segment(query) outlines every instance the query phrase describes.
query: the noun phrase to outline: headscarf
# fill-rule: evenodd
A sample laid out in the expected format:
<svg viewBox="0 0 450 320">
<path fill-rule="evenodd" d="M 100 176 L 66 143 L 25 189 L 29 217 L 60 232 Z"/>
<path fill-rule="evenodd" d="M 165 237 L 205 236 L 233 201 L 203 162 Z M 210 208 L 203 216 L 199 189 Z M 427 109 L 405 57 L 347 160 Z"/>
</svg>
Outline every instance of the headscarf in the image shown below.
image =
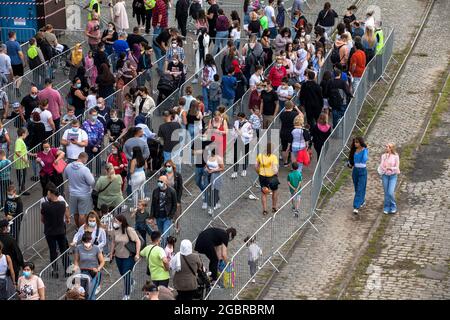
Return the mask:
<svg viewBox="0 0 450 320">
<path fill-rule="evenodd" d="M 190 240 L 186 239 L 181 241 L 180 248 L 180 252 L 178 252 L 170 262 L 170 268 L 176 272 L 182 271 L 181 270 L 181 255 L 186 256 L 192 254 L 192 243 Z"/>
<path fill-rule="evenodd" d="M 83 55 L 82 48 L 80 43 L 78 43 L 74 46 L 76 47 L 73 49 L 71 57 L 71 61 L 73 65 L 77 66 L 81 63 L 83 59 Z"/>
</svg>

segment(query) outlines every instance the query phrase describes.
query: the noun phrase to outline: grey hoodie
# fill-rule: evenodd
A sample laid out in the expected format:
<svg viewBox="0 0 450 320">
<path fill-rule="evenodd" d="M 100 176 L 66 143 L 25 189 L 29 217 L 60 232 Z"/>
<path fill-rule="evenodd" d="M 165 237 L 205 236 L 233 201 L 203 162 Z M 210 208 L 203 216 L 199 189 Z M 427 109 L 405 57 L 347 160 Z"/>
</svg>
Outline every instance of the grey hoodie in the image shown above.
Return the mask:
<svg viewBox="0 0 450 320">
<path fill-rule="evenodd" d="M 64 177 L 69 180 L 69 193 L 74 196 L 91 196 L 92 189 L 95 185 L 95 180 L 90 170 L 81 162 L 76 161 L 71 163 L 65 168 L 64 173 Z"/>
</svg>

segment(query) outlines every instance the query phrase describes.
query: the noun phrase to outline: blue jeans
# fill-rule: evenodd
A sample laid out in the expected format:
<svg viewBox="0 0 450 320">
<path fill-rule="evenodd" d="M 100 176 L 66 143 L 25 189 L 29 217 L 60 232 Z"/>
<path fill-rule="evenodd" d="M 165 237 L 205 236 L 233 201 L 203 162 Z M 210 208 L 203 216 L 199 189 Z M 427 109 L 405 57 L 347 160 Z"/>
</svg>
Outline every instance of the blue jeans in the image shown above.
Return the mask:
<svg viewBox="0 0 450 320">
<path fill-rule="evenodd" d="M 188 124 L 188 127 L 187 128 L 191 138 L 191 140 L 194 139 L 195 133 L 195 125 L 193 124 Z"/>
<path fill-rule="evenodd" d="M 164 161 L 165 162 L 171 159 L 171 152 L 169 152 L 163 151 L 163 155 Z"/>
<path fill-rule="evenodd" d="M 213 115 L 214 113 L 217 109 L 220 104 L 220 101 L 208 101 L 210 111 L 211 111 Z"/>
<path fill-rule="evenodd" d="M 201 191 L 204 191 L 206 185 L 205 180 L 206 178 L 207 180 L 207 175 L 203 167 L 195 167 L 195 182 L 198 187 Z M 203 196 L 203 202 L 206 203 L 206 193 L 204 193 Z"/>
<path fill-rule="evenodd" d="M 333 124 L 333 128 L 334 128 L 338 125 L 339 121 L 343 116 L 345 112 L 346 106 L 344 105 L 343 107 L 342 105 L 340 109 L 332 108 Z"/>
<path fill-rule="evenodd" d="M 208 98 L 209 94 L 209 89 L 206 87 L 202 87 L 202 92 L 204 107 L 204 111 L 207 112 L 209 111 L 209 102 Z"/>
<path fill-rule="evenodd" d="M 229 99 L 225 98 L 222 97 L 222 103 L 226 108 L 227 109 L 232 106 L 234 101 L 234 97 Z"/>
<path fill-rule="evenodd" d="M 101 272 L 98 272 L 96 276 L 92 278 L 91 277 L 91 282 L 88 289 L 85 288 L 86 296 L 86 300 L 96 300 L 96 291 L 99 285 L 100 285 L 101 279 L 102 277 Z M 84 274 L 91 276 L 90 272 L 87 270 L 81 270 L 81 273 Z"/>
<path fill-rule="evenodd" d="M 164 59 L 161 59 L 164 54 L 165 56 L 166 52 L 163 52 L 163 51 L 156 42 L 153 41 L 153 49 L 155 54 L 156 60 L 157 62 L 158 60 L 158 68 L 160 73 L 164 72 L 163 71 Z M 155 36 L 154 38 L 156 38 Z"/>
<path fill-rule="evenodd" d="M 270 39 L 275 39 L 277 35 L 277 28 L 275 27 L 271 27 L 270 29 L 269 27 L 270 35 Z"/>
<path fill-rule="evenodd" d="M 366 188 L 367 180 L 367 169 L 365 168 L 358 168 L 354 167 L 352 173 L 352 178 L 354 186 L 355 191 L 355 195 L 353 204 L 353 208 L 355 209 L 359 209 L 365 201 Z"/>
<path fill-rule="evenodd" d="M 228 31 L 217 31 L 216 36 L 216 40 L 213 52 L 213 56 L 214 55 L 219 52 L 222 48 L 226 47 L 228 38 Z"/>
<path fill-rule="evenodd" d="M 156 221 L 158 228 L 159 232 L 160 231 L 163 236 L 161 238 L 161 246 L 164 247 L 165 247 L 166 243 L 166 240 L 168 236 L 167 234 L 163 235 L 170 227 L 172 223 L 171 219 L 167 218 L 157 218 Z"/>
<path fill-rule="evenodd" d="M 151 229 L 149 225 L 145 223 L 143 224 L 140 223 L 135 225 L 135 229 L 142 237 L 145 242 L 146 242 L 146 238 L 147 234 L 150 235 L 154 230 Z"/>
<path fill-rule="evenodd" d="M 395 199 L 395 189 L 398 175 L 394 174 L 395 175 L 382 175 L 382 179 L 384 191 L 384 211 L 389 212 L 387 213 L 395 212 L 397 211 L 397 207 Z"/>
<path fill-rule="evenodd" d="M 135 263 L 134 258 L 133 256 L 126 258 L 115 258 L 120 275 L 122 276 L 129 271 L 133 269 Z M 124 286 L 125 286 L 124 290 L 124 294 L 126 295 L 130 295 L 131 289 L 131 274 L 129 273 L 124 279 Z"/>
</svg>

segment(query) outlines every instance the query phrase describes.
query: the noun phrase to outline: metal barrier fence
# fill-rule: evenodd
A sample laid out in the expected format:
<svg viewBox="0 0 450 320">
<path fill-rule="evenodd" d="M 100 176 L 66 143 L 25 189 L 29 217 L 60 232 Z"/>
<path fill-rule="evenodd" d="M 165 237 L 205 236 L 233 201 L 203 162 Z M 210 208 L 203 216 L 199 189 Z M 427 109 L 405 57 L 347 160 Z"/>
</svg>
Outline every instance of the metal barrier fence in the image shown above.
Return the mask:
<svg viewBox="0 0 450 320">
<path fill-rule="evenodd" d="M 259 262 L 260 268 L 256 268 L 252 274 L 244 270 L 248 265 L 248 254 L 245 249 L 249 242 L 243 245 L 232 257 L 214 285 L 207 298 L 212 299 L 238 299 L 240 294 L 245 294 L 245 289 L 263 267 L 268 264 L 278 271 L 271 260 L 277 256 L 286 261 L 280 251 L 291 238 L 308 223 L 312 225 L 311 220 L 316 215 L 316 209 L 322 188 L 329 172 L 341 155 L 351 136 L 367 95 L 385 71 L 391 57 L 384 57 L 385 54 L 392 55 L 394 40 L 394 30 L 386 30 L 389 32 L 386 38 L 384 54 L 375 56 L 368 64 L 359 84 L 354 93 L 354 97 L 350 102 L 343 117 L 324 144 L 314 172 L 313 179 L 305 185 L 299 193 L 301 210 L 304 215 L 300 215 L 300 219 L 296 220 L 289 211 L 290 203 L 295 196 L 291 197 L 262 227 L 249 238 L 256 241 L 263 253 Z M 235 271 L 235 282 L 227 287 L 228 274 L 226 270 L 232 267 Z M 227 289 L 223 289 L 224 284 Z"/>
</svg>

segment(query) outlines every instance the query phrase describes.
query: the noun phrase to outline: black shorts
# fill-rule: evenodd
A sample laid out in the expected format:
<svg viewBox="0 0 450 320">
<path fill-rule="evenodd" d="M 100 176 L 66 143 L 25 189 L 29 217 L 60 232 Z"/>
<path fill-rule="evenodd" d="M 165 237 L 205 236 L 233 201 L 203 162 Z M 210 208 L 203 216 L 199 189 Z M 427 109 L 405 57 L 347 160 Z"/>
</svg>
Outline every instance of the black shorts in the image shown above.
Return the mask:
<svg viewBox="0 0 450 320">
<path fill-rule="evenodd" d="M 288 133 L 290 134 L 280 134 L 281 145 L 282 151 L 289 151 L 288 149 L 288 145 L 291 144 L 293 139 L 292 134 Z"/>
<path fill-rule="evenodd" d="M 259 182 L 261 189 L 265 187 L 267 187 L 271 190 L 274 191 L 278 190 L 278 185 L 280 184 L 277 176 L 267 177 L 259 175 Z"/>
<path fill-rule="evenodd" d="M 14 76 L 23 76 L 24 74 L 24 68 L 23 64 L 19 64 L 15 65 L 12 65 L 12 68 Z"/>
</svg>

